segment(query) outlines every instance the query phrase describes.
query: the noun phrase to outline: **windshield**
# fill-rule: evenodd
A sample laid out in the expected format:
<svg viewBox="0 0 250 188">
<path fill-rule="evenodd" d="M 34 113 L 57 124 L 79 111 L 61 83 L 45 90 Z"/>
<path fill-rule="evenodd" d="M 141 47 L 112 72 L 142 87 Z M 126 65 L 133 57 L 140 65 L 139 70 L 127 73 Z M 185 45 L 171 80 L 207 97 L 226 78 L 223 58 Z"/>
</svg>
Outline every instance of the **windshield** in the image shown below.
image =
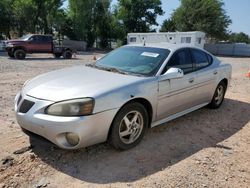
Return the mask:
<svg viewBox="0 0 250 188">
<path fill-rule="evenodd" d="M 33 35 L 27 34 L 29 35 L 25 35 L 20 38 L 22 40 L 28 41 L 27 40 Z"/>
<path fill-rule="evenodd" d="M 141 47 L 125 46 L 113 51 L 96 62 L 96 66 L 106 68 L 111 68 L 128 73 L 141 75 L 146 76 L 154 76 L 164 61 L 167 57 L 169 55 L 170 51 L 166 49 L 157 48 L 145 47 Z"/>
</svg>

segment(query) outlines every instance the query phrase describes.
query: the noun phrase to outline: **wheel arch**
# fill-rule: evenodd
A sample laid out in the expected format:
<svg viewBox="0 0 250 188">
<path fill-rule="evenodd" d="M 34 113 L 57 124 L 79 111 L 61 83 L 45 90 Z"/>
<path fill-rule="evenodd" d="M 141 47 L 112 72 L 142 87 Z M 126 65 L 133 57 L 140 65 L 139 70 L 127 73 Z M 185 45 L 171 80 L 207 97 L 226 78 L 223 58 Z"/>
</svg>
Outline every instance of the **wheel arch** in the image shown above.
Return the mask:
<svg viewBox="0 0 250 188">
<path fill-rule="evenodd" d="M 27 52 L 26 48 L 22 46 L 16 46 L 14 47 L 13 48 L 13 52 L 15 52 L 15 51 L 20 49 L 25 51 L 25 54 Z"/>
<path fill-rule="evenodd" d="M 71 51 L 69 52 L 73 53 L 73 50 L 69 48 L 64 48 L 63 53 L 67 51 Z"/>
<path fill-rule="evenodd" d="M 148 127 L 149 129 L 152 122 L 153 112 L 153 108 L 151 104 L 147 99 L 140 97 L 138 98 L 134 98 L 128 101 L 120 107 L 120 108 L 115 115 L 110 126 L 108 133 L 108 137 L 109 139 L 112 129 L 112 125 L 114 120 L 117 115 L 121 110 L 123 107 L 130 103 L 136 102 L 139 103 L 144 106 L 147 111 L 147 112 L 149 116 Z"/>
<path fill-rule="evenodd" d="M 219 83 L 223 82 L 226 86 L 227 88 L 228 86 L 228 79 L 227 78 L 223 78 Z"/>
</svg>

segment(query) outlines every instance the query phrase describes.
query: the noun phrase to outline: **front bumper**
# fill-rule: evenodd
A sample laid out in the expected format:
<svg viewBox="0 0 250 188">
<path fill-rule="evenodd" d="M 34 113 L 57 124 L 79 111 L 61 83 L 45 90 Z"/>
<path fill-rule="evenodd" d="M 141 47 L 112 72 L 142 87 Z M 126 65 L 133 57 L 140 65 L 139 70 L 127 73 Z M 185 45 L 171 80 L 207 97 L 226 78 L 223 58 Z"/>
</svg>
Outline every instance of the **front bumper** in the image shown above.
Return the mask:
<svg viewBox="0 0 250 188">
<path fill-rule="evenodd" d="M 111 125 L 113 119 L 118 110 L 119 109 L 115 109 L 106 111 L 88 116 L 74 117 L 65 117 L 53 116 L 44 114 L 44 110 L 46 107 L 55 102 L 43 100 L 38 99 L 25 95 L 17 94 L 15 101 L 15 111 L 18 124 L 24 129 L 39 135 L 49 140 L 61 148 L 66 149 L 77 149 L 82 147 L 86 147 L 92 145 L 103 142 L 107 140 L 108 132 Z M 70 145 L 65 137 L 66 133 L 74 133 L 78 135 L 79 139 L 79 143 L 74 146 Z M 24 100 L 34 102 L 34 105 L 25 113 L 20 112 L 20 107 Z"/>
<path fill-rule="evenodd" d="M 12 47 L 3 46 L 3 48 L 2 46 L 3 51 L 9 52 L 13 52 L 14 48 Z"/>
</svg>

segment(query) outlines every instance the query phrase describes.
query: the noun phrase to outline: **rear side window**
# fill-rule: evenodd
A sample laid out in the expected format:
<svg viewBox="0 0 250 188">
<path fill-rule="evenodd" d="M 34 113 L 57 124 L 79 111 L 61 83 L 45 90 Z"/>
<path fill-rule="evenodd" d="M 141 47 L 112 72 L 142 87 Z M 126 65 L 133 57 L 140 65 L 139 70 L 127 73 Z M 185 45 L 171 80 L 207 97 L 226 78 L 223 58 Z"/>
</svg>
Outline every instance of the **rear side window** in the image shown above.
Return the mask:
<svg viewBox="0 0 250 188">
<path fill-rule="evenodd" d="M 188 49 L 183 49 L 178 51 L 177 51 L 171 58 L 167 64 L 163 72 L 163 75 L 170 67 L 178 68 L 182 69 L 184 73 L 185 74 L 189 73 L 193 71 L 193 66 L 192 59 L 190 53 Z"/>
<path fill-rule="evenodd" d="M 53 37 L 47 36 L 40 36 L 41 40 L 41 42 L 49 42 L 53 40 L 51 38 Z"/>
<path fill-rule="evenodd" d="M 191 49 L 191 51 L 194 63 L 195 63 L 195 69 L 198 70 L 202 68 L 204 68 L 208 66 L 212 63 L 212 57 L 207 54 L 204 52 L 200 50 L 196 49 Z"/>
<path fill-rule="evenodd" d="M 213 59 L 211 55 L 207 54 L 208 61 L 211 65 L 213 63 Z"/>
</svg>

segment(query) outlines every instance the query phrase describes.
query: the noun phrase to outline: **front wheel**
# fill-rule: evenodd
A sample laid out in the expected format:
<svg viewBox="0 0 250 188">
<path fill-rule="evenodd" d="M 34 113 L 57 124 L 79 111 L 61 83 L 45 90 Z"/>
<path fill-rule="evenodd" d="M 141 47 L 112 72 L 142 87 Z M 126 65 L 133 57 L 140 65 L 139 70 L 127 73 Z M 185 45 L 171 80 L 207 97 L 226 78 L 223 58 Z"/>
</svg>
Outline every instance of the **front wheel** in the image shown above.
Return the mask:
<svg viewBox="0 0 250 188">
<path fill-rule="evenodd" d="M 113 122 L 111 129 L 111 133 L 109 139 L 109 140 L 111 144 L 114 148 L 122 150 L 126 150 L 135 147 L 142 139 L 148 126 L 148 120 L 149 122 L 148 114 L 144 106 L 139 103 L 129 103 L 120 110 L 116 116 Z"/>
<path fill-rule="evenodd" d="M 18 50 L 15 50 L 14 54 L 15 58 L 21 60 L 25 59 L 26 55 L 26 52 L 25 51 L 21 49 L 16 49 Z"/>
<path fill-rule="evenodd" d="M 216 109 L 220 107 L 224 100 L 224 98 L 226 91 L 227 88 L 225 83 L 224 82 L 220 82 L 217 87 L 216 89 L 212 100 L 208 106 L 209 108 Z"/>
</svg>

